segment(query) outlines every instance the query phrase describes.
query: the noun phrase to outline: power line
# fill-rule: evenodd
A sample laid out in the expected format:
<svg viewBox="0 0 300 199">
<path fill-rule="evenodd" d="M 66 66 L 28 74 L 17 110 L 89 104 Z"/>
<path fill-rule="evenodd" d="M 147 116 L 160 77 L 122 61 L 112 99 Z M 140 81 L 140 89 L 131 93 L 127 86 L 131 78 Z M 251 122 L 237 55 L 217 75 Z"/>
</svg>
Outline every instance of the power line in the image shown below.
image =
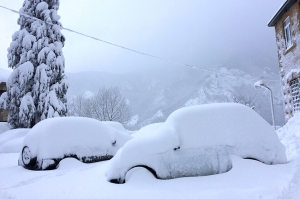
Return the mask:
<svg viewBox="0 0 300 199">
<path fill-rule="evenodd" d="M 248 80 L 252 80 L 256 81 L 260 79 L 261 78 L 252 78 L 246 77 L 242 75 L 237 75 L 220 72 L 219 72 L 215 70 L 205 69 L 193 66 L 193 65 L 186 64 L 171 60 L 165 58 L 150 54 L 146 53 L 123 46 L 110 42 L 82 33 L 79 32 L 65 27 L 61 26 L 62 29 L 79 35 L 105 43 L 119 48 L 133 52 L 139 54 L 157 59 L 174 64 L 183 66 L 202 71 L 206 72 L 213 73 L 226 76 L 230 76 Z M 1 8 L 11 11 L 11 12 L 19 14 L 32 19 L 37 20 L 43 23 L 45 23 L 49 25 L 56 25 L 37 18 L 29 15 L 25 13 L 19 12 L 15 10 L 5 7 L 0 5 Z M 274 82 L 279 81 L 281 80 L 263 80 L 266 81 L 270 81 Z"/>
</svg>

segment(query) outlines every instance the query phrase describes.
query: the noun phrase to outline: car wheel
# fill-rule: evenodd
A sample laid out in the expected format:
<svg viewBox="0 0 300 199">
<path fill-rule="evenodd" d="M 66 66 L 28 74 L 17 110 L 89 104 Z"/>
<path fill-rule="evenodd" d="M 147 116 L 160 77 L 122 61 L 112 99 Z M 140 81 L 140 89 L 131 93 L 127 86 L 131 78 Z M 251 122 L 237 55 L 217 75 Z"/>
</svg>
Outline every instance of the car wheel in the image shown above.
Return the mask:
<svg viewBox="0 0 300 199">
<path fill-rule="evenodd" d="M 33 158 L 30 150 L 29 147 L 25 146 L 22 151 L 22 161 L 25 166 L 29 167 L 33 166 L 36 162 L 36 158 Z"/>
</svg>

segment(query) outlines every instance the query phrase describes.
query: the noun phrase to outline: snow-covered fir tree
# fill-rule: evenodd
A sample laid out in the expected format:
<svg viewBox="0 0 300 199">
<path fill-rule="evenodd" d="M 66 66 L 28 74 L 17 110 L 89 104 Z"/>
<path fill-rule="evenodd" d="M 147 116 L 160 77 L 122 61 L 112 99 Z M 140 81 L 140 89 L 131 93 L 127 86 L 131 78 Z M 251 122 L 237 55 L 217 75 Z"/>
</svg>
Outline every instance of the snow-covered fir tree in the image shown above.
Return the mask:
<svg viewBox="0 0 300 199">
<path fill-rule="evenodd" d="M 20 16 L 17 23 L 20 25 L 20 30 L 14 33 L 12 37 L 12 41 L 8 50 L 8 66 L 14 70 L 7 81 L 7 106 L 10 111 L 8 121 L 13 128 L 31 127 L 40 121 L 47 118 L 67 115 L 67 101 L 66 94 L 68 87 L 66 76 L 64 70 L 65 61 L 62 51 L 65 39 L 61 32 L 62 25 L 58 20 L 61 18 L 56 14 L 59 7 L 59 0 L 25 0 L 23 6 L 20 10 Z"/>
</svg>

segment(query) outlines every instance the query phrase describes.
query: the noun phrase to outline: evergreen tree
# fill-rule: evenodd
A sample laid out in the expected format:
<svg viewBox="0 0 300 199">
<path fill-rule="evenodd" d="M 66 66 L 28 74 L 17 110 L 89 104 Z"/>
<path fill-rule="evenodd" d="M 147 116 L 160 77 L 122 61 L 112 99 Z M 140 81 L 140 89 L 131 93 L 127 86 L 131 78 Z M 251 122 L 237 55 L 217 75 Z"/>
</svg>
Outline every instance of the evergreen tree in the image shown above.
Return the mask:
<svg viewBox="0 0 300 199">
<path fill-rule="evenodd" d="M 61 32 L 62 25 L 58 20 L 61 18 L 56 14 L 59 7 L 59 0 L 25 0 L 23 6 L 20 10 L 21 15 L 18 20 L 21 29 L 12 35 L 12 41 L 8 50 L 8 65 L 13 71 L 7 82 L 7 106 L 10 110 L 8 121 L 13 128 L 19 128 L 24 127 L 28 128 L 33 126 L 38 122 L 47 118 L 67 115 L 67 101 L 66 94 L 68 87 L 67 80 L 64 71 L 64 67 L 65 63 L 62 51 L 65 39 Z"/>
</svg>

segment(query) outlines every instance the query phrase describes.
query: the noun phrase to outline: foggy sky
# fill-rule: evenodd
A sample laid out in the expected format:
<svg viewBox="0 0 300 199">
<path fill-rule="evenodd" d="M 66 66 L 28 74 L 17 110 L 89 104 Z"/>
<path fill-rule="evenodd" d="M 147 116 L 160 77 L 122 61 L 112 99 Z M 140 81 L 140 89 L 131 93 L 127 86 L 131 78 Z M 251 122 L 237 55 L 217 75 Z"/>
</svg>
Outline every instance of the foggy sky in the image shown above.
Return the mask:
<svg viewBox="0 0 300 199">
<path fill-rule="evenodd" d="M 256 0 L 252 1 L 240 0 L 217 0 L 213 1 L 205 0 L 188 0 L 184 1 L 162 0 L 141 1 L 137 0 L 109 0 L 61 0 L 60 7 L 58 13 L 61 17 L 60 21 L 64 27 L 110 42 L 136 50 L 178 62 L 196 66 L 202 68 L 211 68 L 223 63 L 226 59 L 239 53 L 248 53 L 262 51 L 272 56 L 276 56 L 275 33 L 274 28 L 266 27 L 269 21 L 285 0 Z M 141 71 L 151 68 L 157 68 L 176 67 L 172 64 L 138 54 L 62 30 L 66 38 L 66 42 L 63 51 L 66 62 L 66 72 L 92 71 L 127 72 Z M 11 41 L 11 37 L 15 31 L 19 30 L 17 23 L 18 15 L 0 8 L 0 68 L 7 69 L 7 49 Z M 21 8 L 23 0 L 1 0 L 0 5 L 17 10 Z"/>
</svg>

